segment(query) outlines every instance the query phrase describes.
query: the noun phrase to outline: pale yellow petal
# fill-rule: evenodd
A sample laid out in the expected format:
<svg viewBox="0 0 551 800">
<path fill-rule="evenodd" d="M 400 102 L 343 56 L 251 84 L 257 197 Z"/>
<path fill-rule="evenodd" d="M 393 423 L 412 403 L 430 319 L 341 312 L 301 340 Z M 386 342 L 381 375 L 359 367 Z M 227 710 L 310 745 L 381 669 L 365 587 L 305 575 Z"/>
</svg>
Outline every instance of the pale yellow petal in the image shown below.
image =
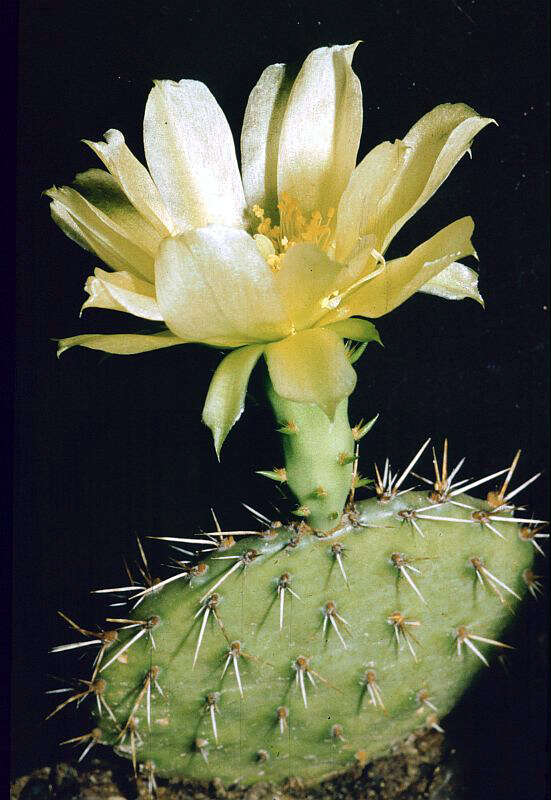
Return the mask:
<svg viewBox="0 0 551 800">
<path fill-rule="evenodd" d="M 342 338 L 332 331 L 320 327 L 298 333 L 279 342 L 267 345 L 265 352 L 271 381 L 276 392 L 282 397 L 298 402 L 317 404 L 332 419 L 339 402 L 353 391 L 356 381 L 356 374 L 348 360 Z"/>
<path fill-rule="evenodd" d="M 318 48 L 307 57 L 292 87 L 284 117 L 280 138 L 278 161 L 278 195 L 285 191 L 296 199 L 306 214 L 319 210 L 325 215 L 330 207 L 335 208 L 355 166 L 362 125 L 362 103 L 361 86 L 351 67 L 352 58 L 358 42 L 352 45 Z"/>
<path fill-rule="evenodd" d="M 345 298 L 342 306 L 323 320 L 323 325 L 349 316 L 358 315 L 375 318 L 383 315 L 391 311 L 406 300 L 439 273 L 459 258 L 476 253 L 470 240 L 474 227 L 471 217 L 465 217 L 452 223 L 419 246 L 407 256 L 387 262 L 384 270 L 370 282 L 366 283 Z"/>
<path fill-rule="evenodd" d="M 475 300 L 484 307 L 484 301 L 478 289 L 478 275 L 476 271 L 465 265 L 457 262 L 454 262 L 432 279 L 421 287 L 419 291 L 441 297 L 450 300 L 459 300 L 469 298 Z"/>
<path fill-rule="evenodd" d="M 288 315 L 297 331 L 311 326 L 327 312 L 327 307 L 324 302 L 330 302 L 329 296 L 334 286 L 336 278 L 342 269 L 341 265 L 332 260 L 314 245 L 307 243 L 300 243 L 291 247 L 282 259 L 282 266 L 274 275 L 274 283 Z"/>
<path fill-rule="evenodd" d="M 278 197 L 277 188 L 277 172 L 279 141 L 284 114 L 293 80 L 289 68 L 283 64 L 275 64 L 266 68 L 250 94 L 245 112 L 241 140 L 241 155 L 243 184 L 248 207 L 258 204 L 273 221 L 276 217 Z"/>
<path fill-rule="evenodd" d="M 202 82 L 182 80 L 178 83 L 171 81 L 157 81 L 151 91 L 146 105 L 144 121 L 144 143 L 146 159 L 151 173 L 177 229 L 182 231 L 190 227 L 200 227 L 213 223 L 242 227 L 245 201 L 231 132 L 225 116 L 207 87 Z"/>
<path fill-rule="evenodd" d="M 92 253 L 92 249 L 87 239 L 85 233 L 76 220 L 67 210 L 63 204 L 56 200 L 52 200 L 50 204 L 50 211 L 52 219 L 60 228 L 64 232 L 66 236 L 86 250 Z"/>
<path fill-rule="evenodd" d="M 127 237 L 153 258 L 162 237 L 150 223 L 131 203 L 113 176 L 104 170 L 100 169 L 91 169 L 85 172 L 76 174 L 73 183 L 74 188 L 90 203 L 101 211 L 124 232 Z"/>
<path fill-rule="evenodd" d="M 63 208 L 62 214 L 69 218 L 77 228 L 89 249 L 93 251 L 107 264 L 115 270 L 125 270 L 150 279 L 153 275 L 153 257 L 129 237 L 129 233 L 97 207 L 88 202 L 81 194 L 69 187 L 53 188 L 45 192 L 56 204 L 56 209 Z M 59 211 L 53 217 L 57 221 L 62 218 Z"/>
<path fill-rule="evenodd" d="M 84 140 L 102 161 L 113 176 L 122 190 L 136 209 L 155 229 L 160 236 L 166 236 L 173 232 L 173 223 L 160 195 L 159 191 L 147 170 L 132 153 L 125 143 L 124 136 L 118 130 L 110 129 L 104 135 L 106 142 L 95 142 Z"/>
<path fill-rule="evenodd" d="M 85 291 L 90 295 L 87 301 L 83 304 L 81 312 L 87 308 L 94 307 L 121 311 L 129 313 L 142 318 L 157 321 L 162 321 L 162 316 L 156 300 L 154 286 L 133 276 L 127 272 L 108 273 L 96 267 L 94 275 L 88 278 L 85 285 Z"/>
<path fill-rule="evenodd" d="M 203 410 L 203 421 L 212 430 L 216 452 L 219 459 L 222 445 L 228 433 L 243 413 L 247 386 L 251 372 L 262 353 L 264 349 L 262 345 L 252 345 L 235 349 L 223 359 L 214 374 L 209 387 Z"/>
<path fill-rule="evenodd" d="M 343 262 L 353 257 L 365 236 L 376 232 L 384 198 L 396 175 L 404 154 L 405 146 L 401 141 L 391 142 L 383 142 L 368 153 L 354 171 L 341 197 L 338 209 L 335 237 L 336 241 L 335 257 Z M 372 247 L 380 247 L 382 243 L 373 236 Z"/>
<path fill-rule="evenodd" d="M 393 180 L 383 204 L 377 234 L 381 241 L 381 253 L 385 251 L 392 239 L 404 224 L 430 199 L 458 162 L 468 151 L 475 135 L 494 120 L 479 116 L 473 109 L 463 104 L 448 104 L 438 106 L 418 121 L 406 135 L 403 141 L 407 148 L 402 163 Z"/>
<path fill-rule="evenodd" d="M 207 228 L 190 231 L 178 237 L 164 240 L 160 246 L 156 262 L 156 289 L 159 306 L 168 327 L 178 335 L 197 341 L 203 341 L 217 337 L 234 338 L 244 344 L 280 338 L 290 332 L 290 324 L 274 287 L 273 273 L 259 252 L 254 239 L 243 231 L 214 225 Z"/>
<path fill-rule="evenodd" d="M 58 340 L 58 348 L 57 353 L 58 357 L 67 350 L 75 346 L 81 346 L 89 349 L 98 350 L 112 354 L 129 355 L 185 344 L 187 340 L 175 336 L 168 331 L 163 331 L 157 334 L 150 335 L 130 334 L 84 334 Z"/>
</svg>

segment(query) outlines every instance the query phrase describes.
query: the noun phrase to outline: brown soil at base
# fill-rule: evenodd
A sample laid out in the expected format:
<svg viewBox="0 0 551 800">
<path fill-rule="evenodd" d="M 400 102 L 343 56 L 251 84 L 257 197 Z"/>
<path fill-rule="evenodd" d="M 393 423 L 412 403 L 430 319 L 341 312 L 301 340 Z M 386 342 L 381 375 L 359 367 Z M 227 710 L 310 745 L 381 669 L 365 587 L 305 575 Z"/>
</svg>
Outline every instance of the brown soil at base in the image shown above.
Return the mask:
<svg viewBox="0 0 551 800">
<path fill-rule="evenodd" d="M 204 783 L 157 779 L 156 797 L 160 800 L 209 800 L 214 797 L 223 800 L 344 800 L 351 798 L 362 800 L 464 800 L 465 796 L 455 764 L 453 751 L 446 748 L 443 734 L 431 731 L 421 734 L 413 734 L 392 749 L 391 754 L 364 765 L 359 763 L 347 772 L 324 781 L 316 787 L 304 787 L 299 779 L 293 778 L 281 786 L 259 784 L 245 789 L 237 785 L 226 788 L 217 779 Z M 149 795 L 147 780 L 140 778 L 136 781 L 127 762 L 114 756 L 110 758 L 90 758 L 87 764 L 64 763 L 40 768 L 14 782 L 11 791 L 12 800 L 124 800 L 147 799 Z"/>
</svg>

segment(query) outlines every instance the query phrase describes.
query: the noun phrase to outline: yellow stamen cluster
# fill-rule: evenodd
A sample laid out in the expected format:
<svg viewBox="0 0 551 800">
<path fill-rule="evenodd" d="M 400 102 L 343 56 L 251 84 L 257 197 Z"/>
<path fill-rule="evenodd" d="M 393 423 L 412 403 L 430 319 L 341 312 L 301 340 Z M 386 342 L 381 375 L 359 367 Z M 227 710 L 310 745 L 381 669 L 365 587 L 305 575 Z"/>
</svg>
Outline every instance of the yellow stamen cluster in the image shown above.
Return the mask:
<svg viewBox="0 0 551 800">
<path fill-rule="evenodd" d="M 320 210 L 313 211 L 309 219 L 305 217 L 297 201 L 287 193 L 283 193 L 278 206 L 280 217 L 280 225 L 272 225 L 271 217 L 266 217 L 264 210 L 258 205 L 253 206 L 252 211 L 259 221 L 257 228 L 257 233 L 267 238 L 271 243 L 274 249 L 274 253 L 268 256 L 266 260 L 273 270 L 277 272 L 281 267 L 284 256 L 288 249 L 295 244 L 302 242 L 313 243 L 326 253 L 332 242 L 332 231 L 331 224 L 334 214 L 334 208 L 329 208 L 325 222 Z"/>
</svg>

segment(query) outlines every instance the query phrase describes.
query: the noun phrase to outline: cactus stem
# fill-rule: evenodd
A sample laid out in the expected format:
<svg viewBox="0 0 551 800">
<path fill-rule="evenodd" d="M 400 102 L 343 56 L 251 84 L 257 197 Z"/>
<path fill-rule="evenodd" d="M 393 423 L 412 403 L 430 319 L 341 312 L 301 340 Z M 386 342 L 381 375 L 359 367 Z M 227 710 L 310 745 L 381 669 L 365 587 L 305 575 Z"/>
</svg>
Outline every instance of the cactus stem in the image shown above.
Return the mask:
<svg viewBox="0 0 551 800">
<path fill-rule="evenodd" d="M 388 623 L 393 625 L 397 645 L 400 650 L 401 638 L 405 642 L 415 662 L 419 662 L 412 644 L 412 640 L 418 643 L 415 637 L 411 631 L 409 631 L 407 626 L 414 627 L 418 627 L 421 623 L 418 621 L 406 619 L 401 612 L 393 612 L 387 620 Z"/>
<path fill-rule="evenodd" d="M 396 567 L 398 571 L 407 581 L 411 587 L 424 604 L 428 605 L 427 602 L 414 582 L 409 572 L 410 571 L 420 574 L 420 570 L 412 565 L 407 557 L 400 553 L 391 553 L 391 563 Z"/>
<path fill-rule="evenodd" d="M 477 647 L 473 644 L 473 639 L 493 646 L 510 649 L 514 649 L 511 646 L 501 642 L 478 635 L 469 632 L 465 626 L 460 626 L 455 633 L 457 644 L 457 649 L 458 657 L 462 658 L 462 645 L 464 644 L 489 668 L 489 663 Z"/>
<path fill-rule="evenodd" d="M 350 489 L 351 461 L 345 461 L 354 448 L 354 441 L 348 420 L 347 399 L 343 398 L 338 404 L 331 419 L 316 403 L 305 403 L 293 401 L 278 395 L 270 383 L 267 387 L 268 396 L 277 420 L 285 425 L 291 418 L 299 428 L 293 436 L 284 436 L 282 441 L 286 468 L 287 484 L 298 501 L 298 508 L 293 513 L 304 516 L 307 508 L 309 523 L 314 530 L 321 531 L 333 530 L 341 517 Z M 316 494 L 317 487 L 323 487 L 326 493 Z M 345 454 L 342 463 L 339 459 L 340 453 Z"/>
</svg>

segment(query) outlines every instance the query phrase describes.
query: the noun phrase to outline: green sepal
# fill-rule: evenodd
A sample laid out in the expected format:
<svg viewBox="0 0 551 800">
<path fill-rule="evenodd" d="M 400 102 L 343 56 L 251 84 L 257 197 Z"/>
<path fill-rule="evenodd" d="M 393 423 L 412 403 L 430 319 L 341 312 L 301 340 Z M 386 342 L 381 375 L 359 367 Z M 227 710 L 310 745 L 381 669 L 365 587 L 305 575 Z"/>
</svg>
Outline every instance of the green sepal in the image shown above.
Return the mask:
<svg viewBox="0 0 551 800">
<path fill-rule="evenodd" d="M 348 342 L 346 346 L 346 351 L 348 359 L 352 366 L 363 354 L 366 348 L 368 343 L 366 342 L 359 344 L 353 345 L 352 342 Z"/>
<path fill-rule="evenodd" d="M 216 453 L 219 460 L 222 445 L 227 435 L 244 410 L 245 395 L 250 375 L 264 348 L 263 345 L 248 345 L 232 351 L 224 358 L 213 375 L 203 409 L 202 417 L 204 422 L 212 431 Z"/>
<path fill-rule="evenodd" d="M 278 482 L 283 483 L 287 481 L 286 471 L 285 468 L 279 468 L 271 471 L 259 470 L 256 471 L 256 474 L 260 475 Z"/>
<path fill-rule="evenodd" d="M 352 432 L 355 441 L 358 441 L 364 437 L 373 427 L 379 418 L 379 414 L 376 414 L 371 420 L 364 424 L 362 419 L 357 425 L 352 428 Z"/>
<path fill-rule="evenodd" d="M 340 336 L 350 340 L 368 343 L 372 341 L 376 342 L 382 346 L 382 342 L 377 329 L 373 323 L 368 320 L 361 318 L 351 318 L 333 323 L 326 326 L 326 328 L 332 330 Z"/>
</svg>

